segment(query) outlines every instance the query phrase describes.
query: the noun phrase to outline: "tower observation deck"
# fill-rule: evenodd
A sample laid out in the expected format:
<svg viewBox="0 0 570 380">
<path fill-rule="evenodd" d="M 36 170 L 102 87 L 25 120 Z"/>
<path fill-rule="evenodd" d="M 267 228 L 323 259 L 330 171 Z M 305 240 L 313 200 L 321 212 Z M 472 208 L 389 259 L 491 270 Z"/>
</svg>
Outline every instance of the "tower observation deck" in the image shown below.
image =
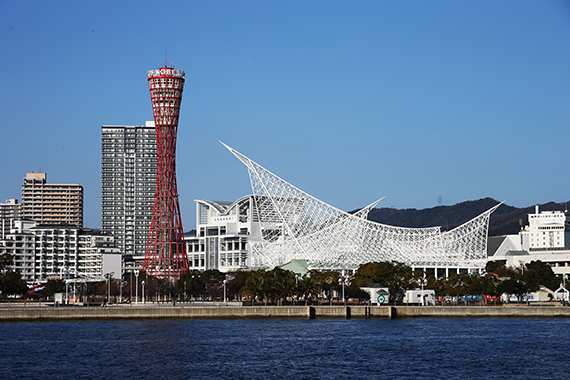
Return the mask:
<svg viewBox="0 0 570 380">
<path fill-rule="evenodd" d="M 149 275 L 175 280 L 183 273 L 188 270 L 188 264 L 179 205 L 176 178 L 176 160 L 175 162 L 177 133 L 180 106 L 185 79 L 185 72 L 169 67 L 164 67 L 148 71 L 148 81 L 155 123 L 157 147 L 157 178 L 153 210 L 143 268 Z"/>
</svg>

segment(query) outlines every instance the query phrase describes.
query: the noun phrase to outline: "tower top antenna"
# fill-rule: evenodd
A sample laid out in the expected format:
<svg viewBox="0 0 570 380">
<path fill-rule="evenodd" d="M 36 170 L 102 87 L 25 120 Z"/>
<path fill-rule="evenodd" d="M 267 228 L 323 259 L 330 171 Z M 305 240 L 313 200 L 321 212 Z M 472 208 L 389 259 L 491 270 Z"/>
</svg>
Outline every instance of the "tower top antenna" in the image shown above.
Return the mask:
<svg viewBox="0 0 570 380">
<path fill-rule="evenodd" d="M 165 67 L 168 67 L 167 58 L 167 49 L 165 49 Z"/>
</svg>

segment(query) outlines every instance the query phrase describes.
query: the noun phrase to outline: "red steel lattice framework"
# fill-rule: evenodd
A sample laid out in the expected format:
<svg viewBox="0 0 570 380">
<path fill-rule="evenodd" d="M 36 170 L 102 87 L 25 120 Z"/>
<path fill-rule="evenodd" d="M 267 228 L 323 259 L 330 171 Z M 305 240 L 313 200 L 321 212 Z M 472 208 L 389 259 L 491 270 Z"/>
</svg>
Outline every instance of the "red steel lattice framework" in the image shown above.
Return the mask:
<svg viewBox="0 0 570 380">
<path fill-rule="evenodd" d="M 185 72 L 169 67 L 163 67 L 148 72 L 148 80 L 155 123 L 157 147 L 157 176 L 154 205 L 143 269 L 149 275 L 166 278 L 176 279 L 182 274 L 188 271 L 188 264 L 177 192 L 175 154 L 180 105 L 185 79 Z"/>
</svg>

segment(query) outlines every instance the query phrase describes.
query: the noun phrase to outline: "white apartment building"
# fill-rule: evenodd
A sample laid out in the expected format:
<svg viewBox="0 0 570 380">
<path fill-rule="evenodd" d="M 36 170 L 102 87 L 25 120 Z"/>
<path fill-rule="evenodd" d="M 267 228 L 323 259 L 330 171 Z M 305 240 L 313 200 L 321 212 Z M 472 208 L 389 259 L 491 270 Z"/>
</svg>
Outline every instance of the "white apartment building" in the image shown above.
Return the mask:
<svg viewBox="0 0 570 380">
<path fill-rule="evenodd" d="M 96 281 L 103 278 L 105 274 L 113 272 L 116 278 L 123 274 L 121 255 L 119 249 L 114 246 L 114 239 L 112 235 L 104 234 L 94 230 L 80 228 L 70 225 L 48 225 L 29 220 L 16 220 L 9 234 L 0 240 L 0 254 L 8 253 L 14 256 L 14 264 L 11 269 L 20 273 L 25 281 L 46 280 L 51 278 L 78 277 L 83 279 Z"/>
<path fill-rule="evenodd" d="M 147 121 L 145 126 L 101 126 L 101 226 L 102 232 L 114 234 L 115 242 L 121 253 L 139 261 L 144 258 L 153 208 L 157 173 L 157 155 L 156 136 L 154 122 Z"/>
<path fill-rule="evenodd" d="M 248 195 L 234 202 L 227 202 L 195 200 L 197 208 L 197 227 L 195 236 L 185 236 L 189 266 L 191 270 L 204 270 L 217 269 L 223 272 L 234 272 L 248 266 L 248 236 L 259 231 L 258 218 L 254 215 L 253 196 Z"/>
<path fill-rule="evenodd" d="M 81 228 L 83 225 L 83 187 L 78 184 L 51 184 L 47 183 L 47 177 L 46 173 L 26 173 L 22 189 L 22 194 L 21 217 L 25 219 L 35 220 L 39 223 L 56 224 L 71 224 Z"/>
<path fill-rule="evenodd" d="M 9 269 L 20 273 L 22 278 L 29 282 L 33 281 L 36 277 L 35 266 L 35 235 L 28 230 L 37 223 L 33 221 L 16 221 L 12 220 L 13 228 L 9 229 L 7 233 L 0 238 L 0 255 L 7 253 L 14 257 L 13 265 Z"/>
<path fill-rule="evenodd" d="M 20 219 L 21 211 L 21 205 L 19 204 L 17 199 L 9 199 L 4 203 L 0 203 L 0 219 Z"/>
<path fill-rule="evenodd" d="M 19 204 L 17 199 L 7 199 L 5 204 L 0 204 L 0 238 L 4 238 L 6 233 L 9 233 L 10 229 L 12 226 L 12 221 L 16 220 L 21 218 L 21 205 Z"/>
</svg>

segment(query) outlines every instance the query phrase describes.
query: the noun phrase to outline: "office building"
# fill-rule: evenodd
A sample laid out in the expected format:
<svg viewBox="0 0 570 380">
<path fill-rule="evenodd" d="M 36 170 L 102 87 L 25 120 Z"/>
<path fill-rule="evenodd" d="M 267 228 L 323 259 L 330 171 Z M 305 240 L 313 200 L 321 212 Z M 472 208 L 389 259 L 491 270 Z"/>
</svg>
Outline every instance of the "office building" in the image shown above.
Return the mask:
<svg viewBox="0 0 570 380">
<path fill-rule="evenodd" d="M 248 238 L 251 232 L 259 229 L 259 220 L 255 211 L 255 196 L 249 195 L 241 198 L 235 202 L 228 202 L 196 200 L 196 213 L 197 227 L 195 236 L 185 236 L 189 266 L 193 270 L 204 270 L 217 269 L 223 272 L 234 272 L 248 267 Z"/>
<path fill-rule="evenodd" d="M 490 237 L 488 247 L 488 261 L 499 261 L 510 267 L 520 268 L 533 261 L 541 261 L 549 265 L 556 275 L 570 276 L 570 218 L 566 215 L 566 211 L 539 211 L 539 206 L 537 205 L 533 214 L 528 214 L 528 224 L 523 227 L 518 235 L 507 235 Z"/>
<path fill-rule="evenodd" d="M 521 233 L 524 243 L 524 249 L 535 250 L 541 250 L 566 247 L 570 237 L 570 219 L 566 216 L 565 212 L 559 211 L 545 211 L 539 212 L 539 207 L 537 204 L 534 214 L 529 214 L 528 219 L 529 223 Z"/>
</svg>

